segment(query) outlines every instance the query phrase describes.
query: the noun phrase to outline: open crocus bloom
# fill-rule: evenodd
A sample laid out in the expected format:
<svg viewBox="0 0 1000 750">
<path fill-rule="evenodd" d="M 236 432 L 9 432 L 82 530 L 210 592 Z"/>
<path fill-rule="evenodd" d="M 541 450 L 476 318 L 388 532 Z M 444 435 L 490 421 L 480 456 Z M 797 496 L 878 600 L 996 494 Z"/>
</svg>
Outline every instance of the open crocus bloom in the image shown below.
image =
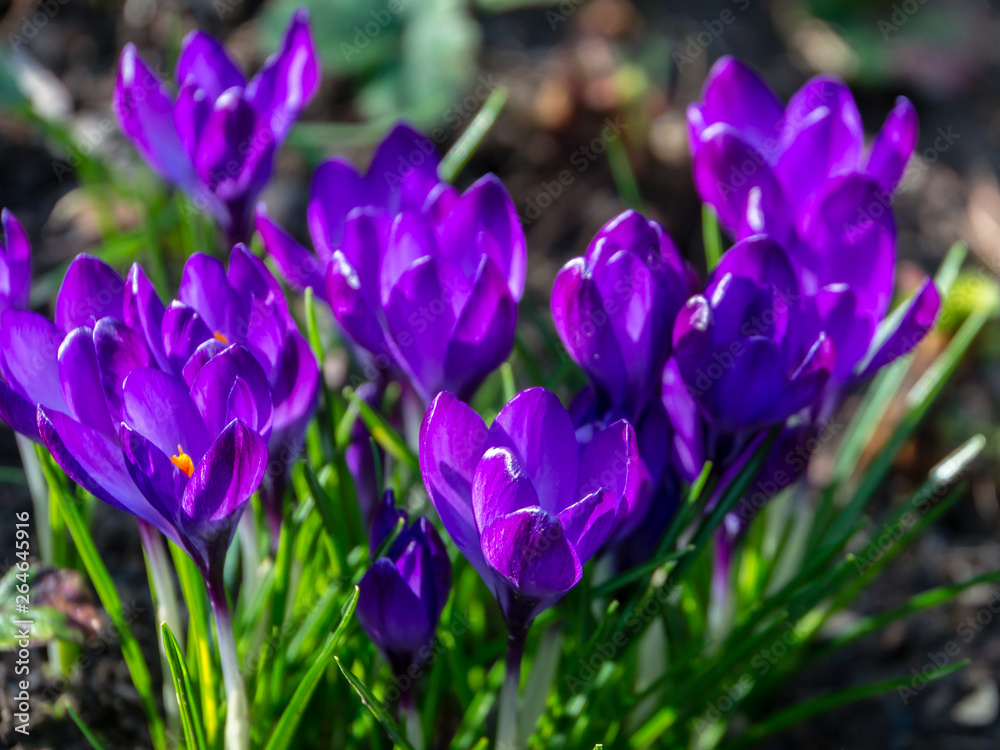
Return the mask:
<svg viewBox="0 0 1000 750">
<path fill-rule="evenodd" d="M 0 229 L 3 233 L 0 237 L 0 310 L 11 308 L 27 308 L 29 300 L 31 283 L 31 251 L 27 236 L 23 228 L 14 215 L 7 209 L 0 211 Z"/>
<path fill-rule="evenodd" d="M 860 115 L 851 93 L 843 82 L 830 76 L 815 77 L 797 92 L 785 108 L 756 73 L 728 56 L 714 66 L 705 87 L 702 102 L 690 105 L 688 117 L 695 181 L 702 199 L 714 207 L 724 227 L 737 239 L 765 232 L 784 247 L 796 270 L 804 296 L 817 296 L 817 314 L 835 316 L 827 327 L 835 340 L 843 327 L 868 328 L 869 336 L 885 317 L 893 294 L 896 230 L 891 210 L 892 194 L 916 145 L 918 126 L 913 104 L 901 97 L 871 147 L 866 150 Z M 835 377 L 842 380 L 862 358 L 844 351 Z M 919 307 L 925 319 L 933 303 L 934 290 L 926 288 Z"/>
<path fill-rule="evenodd" d="M 133 44 L 126 45 L 121 56 L 114 95 L 114 107 L 122 130 L 156 172 L 191 195 L 200 206 L 214 214 L 232 242 L 247 240 L 254 202 L 270 176 L 277 147 L 281 144 L 296 119 L 318 90 L 321 69 L 310 36 L 306 11 L 298 11 L 292 19 L 281 47 L 249 83 L 218 42 L 203 32 L 195 30 L 184 39 L 176 68 L 178 92 L 175 99 L 154 71 L 140 58 Z"/>
<path fill-rule="evenodd" d="M 460 196 L 452 187 L 437 182 L 417 134 L 401 125 L 381 146 L 368 173 L 362 178 L 343 162 L 331 162 L 315 176 L 309 222 L 318 256 L 308 252 L 260 212 L 257 220 L 266 248 L 291 284 L 323 291 L 337 320 L 353 342 L 409 381 L 425 404 L 444 389 L 468 399 L 486 376 L 507 358 L 513 345 L 517 303 L 524 291 L 526 254 L 524 234 L 511 199 L 497 177 L 486 175 Z M 404 155 L 417 154 L 420 166 Z"/>
<path fill-rule="evenodd" d="M 42 440 L 62 468 L 79 485 L 107 503 L 153 525 L 187 551 L 206 577 L 220 584 L 224 558 L 241 513 L 262 479 L 268 458 L 264 434 L 271 419 L 270 395 L 260 367 L 246 351 L 235 345 L 211 360 L 199 371 L 190 388 L 176 378 L 154 367 L 134 367 L 122 383 L 117 416 L 100 398 L 111 367 L 103 367 L 87 328 L 78 328 L 66 338 L 59 357 L 70 365 L 59 374 L 62 390 L 90 401 L 86 409 L 75 399 L 63 410 L 43 405 L 38 408 L 38 427 Z M 117 323 L 106 318 L 98 323 L 98 328 Z"/>
<path fill-rule="evenodd" d="M 262 499 L 274 532 L 279 528 L 282 515 L 281 506 L 288 470 L 299 452 L 304 433 L 317 404 L 320 374 L 316 359 L 289 312 L 279 284 L 261 260 L 240 243 L 231 252 L 228 271 L 219 260 L 197 252 L 186 262 L 177 300 L 165 308 L 138 264 L 130 270 L 124 297 L 124 321 L 135 330 L 142 332 L 156 366 L 179 377 L 190 387 L 200 367 L 234 343 L 248 349 L 263 370 L 274 408 L 269 441 L 270 466 L 262 488 Z"/>
<path fill-rule="evenodd" d="M 569 416 L 557 398 L 544 388 L 532 388 L 517 395 L 502 410 L 489 429 L 471 408 L 447 391 L 435 397 L 427 413 L 420 434 L 420 466 L 428 494 L 452 539 L 496 596 L 511 633 L 525 629 L 536 615 L 559 599 L 581 579 L 582 568 L 633 509 L 639 491 L 640 465 L 634 430 L 624 419 L 611 425 L 580 446 Z"/>
<path fill-rule="evenodd" d="M 358 619 L 365 631 L 383 654 L 397 676 L 405 674 L 411 665 L 422 663 L 431 653 L 424 650 L 433 638 L 451 587 L 451 562 L 440 536 L 428 519 L 421 517 L 407 528 L 408 512 L 395 508 L 392 490 L 386 492 L 374 516 L 370 538 L 370 552 L 372 556 L 401 519 L 405 519 L 403 529 L 384 556 L 375 561 L 359 583 Z"/>
</svg>

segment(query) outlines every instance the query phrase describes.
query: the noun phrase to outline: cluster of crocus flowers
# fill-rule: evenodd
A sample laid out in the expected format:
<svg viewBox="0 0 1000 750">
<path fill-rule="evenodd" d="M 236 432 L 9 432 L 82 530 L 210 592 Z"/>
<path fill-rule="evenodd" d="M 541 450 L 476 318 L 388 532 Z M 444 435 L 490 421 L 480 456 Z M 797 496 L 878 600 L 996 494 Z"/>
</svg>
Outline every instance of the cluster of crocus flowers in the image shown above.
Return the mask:
<svg viewBox="0 0 1000 750">
<path fill-rule="evenodd" d="M 122 130 L 160 177 L 188 192 L 199 207 L 212 213 L 232 243 L 248 240 L 254 203 L 271 175 L 275 153 L 299 115 L 318 90 L 321 70 L 308 27 L 307 13 L 302 9 L 293 16 L 280 49 L 268 59 L 256 76 L 248 82 L 218 41 L 198 29 L 184 38 L 176 68 L 176 97 L 130 43 L 122 51 L 114 95 L 115 112 Z"/>
<path fill-rule="evenodd" d="M 215 617 L 230 710 L 226 732 L 236 748 L 245 746 L 246 710 L 223 579 L 224 561 L 238 521 L 268 469 L 268 440 L 279 430 L 301 433 L 315 406 L 317 378 L 315 358 L 294 329 L 274 279 L 260 261 L 240 246 L 234 249 L 227 275 L 218 261 L 197 254 L 190 259 L 179 299 L 164 307 L 139 265 L 134 265 L 125 279 L 97 257 L 80 255 L 70 264 L 56 300 L 54 321 L 32 311 L 11 308 L 0 313 L 0 414 L 16 431 L 43 443 L 69 477 L 97 498 L 138 518 L 145 545 L 151 543 L 147 526 L 157 529 L 188 553 L 204 577 Z"/>
<path fill-rule="evenodd" d="M 328 302 L 336 319 L 354 344 L 366 353 L 377 372 L 387 370 L 411 385 L 424 406 L 444 389 L 468 399 L 487 376 L 507 358 L 513 346 L 518 302 L 523 294 L 526 268 L 526 242 L 513 202 L 498 179 L 488 174 L 462 194 L 437 178 L 438 159 L 431 141 L 401 124 L 380 145 L 367 172 L 362 176 L 347 162 L 337 158 L 319 166 L 313 180 L 308 222 L 317 254 L 308 252 L 259 209 L 256 221 L 266 248 L 289 283 L 299 288 L 310 287 Z"/>
</svg>

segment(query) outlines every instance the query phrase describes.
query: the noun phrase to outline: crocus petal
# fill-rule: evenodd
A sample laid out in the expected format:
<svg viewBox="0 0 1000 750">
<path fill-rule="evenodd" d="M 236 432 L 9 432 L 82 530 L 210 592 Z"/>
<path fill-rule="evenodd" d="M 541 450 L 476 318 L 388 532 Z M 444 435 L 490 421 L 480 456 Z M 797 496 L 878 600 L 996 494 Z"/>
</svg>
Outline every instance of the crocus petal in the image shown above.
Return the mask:
<svg viewBox="0 0 1000 750">
<path fill-rule="evenodd" d="M 895 225 L 888 197 L 871 178 L 856 174 L 830 180 L 807 211 L 799 217 L 799 232 L 804 242 L 803 252 L 796 254 L 805 270 L 803 277 L 805 293 L 810 294 L 820 287 L 835 283 L 848 284 L 858 296 L 859 308 L 872 311 L 878 318 L 883 315 L 891 300 L 895 258 Z"/>
<path fill-rule="evenodd" d="M 264 65 L 248 86 L 248 98 L 267 123 L 275 141 L 282 141 L 294 122 L 297 115 L 313 98 L 319 87 L 321 72 L 319 59 L 315 51 L 309 28 L 307 10 L 299 9 L 293 15 L 280 48 L 268 58 Z"/>
<path fill-rule="evenodd" d="M 797 300 L 799 293 L 797 277 L 786 252 L 773 238 L 763 235 L 757 235 L 740 240 L 722 256 L 717 267 L 713 273 L 713 278 L 719 278 L 727 274 L 751 280 L 760 286 L 771 285 L 784 297 L 789 300 Z"/>
<path fill-rule="evenodd" d="M 209 435 L 203 419 L 184 385 L 177 379 L 162 371 L 151 368 L 137 368 L 126 378 L 123 389 L 123 422 L 147 438 L 168 456 L 175 455 L 179 447 L 197 463 L 204 454 L 214 434 Z"/>
<path fill-rule="evenodd" d="M 368 184 L 347 160 L 335 158 L 320 164 L 313 173 L 307 216 L 311 236 L 319 257 L 324 261 L 328 260 L 334 251 L 340 248 L 347 216 L 355 208 L 372 204 L 373 200 Z"/>
<path fill-rule="evenodd" d="M 751 193 L 756 189 L 771 199 L 782 194 L 780 185 L 763 153 L 746 140 L 746 134 L 723 122 L 706 128 L 694 157 L 693 168 L 694 181 L 702 199 L 714 207 L 721 223 L 734 236 L 743 224 Z"/>
<path fill-rule="evenodd" d="M 181 376 L 185 384 L 190 388 L 194 381 L 196 376 L 208 361 L 227 349 L 229 345 L 214 337 L 206 340 L 193 352 L 182 368 Z"/>
<path fill-rule="evenodd" d="M 11 309 L 0 312 L 0 371 L 9 385 L 35 405 L 41 404 L 61 411 L 68 411 L 63 395 L 58 373 L 58 351 L 63 339 L 62 333 L 45 317 L 31 311 Z"/>
<path fill-rule="evenodd" d="M 200 139 L 212 110 L 212 102 L 207 95 L 205 90 L 199 86 L 196 81 L 191 81 L 180 86 L 173 110 L 174 125 L 180 140 L 189 158 L 193 163 L 196 156 Z"/>
<path fill-rule="evenodd" d="M 445 528 L 459 549 L 486 581 L 490 579 L 479 540 L 479 534 L 473 514 L 472 501 L 472 488 L 476 467 L 486 448 L 488 432 L 482 420 L 474 410 L 451 394 L 444 391 L 431 402 L 422 424 L 419 441 L 419 457 L 421 472 L 427 492 Z"/>
<path fill-rule="evenodd" d="M 599 389 L 613 397 L 627 392 L 627 376 L 622 356 L 612 328 L 608 323 L 604 302 L 583 258 L 576 258 L 565 264 L 556 277 L 551 296 L 551 311 L 556 330 L 571 357 L 584 370 Z"/>
<path fill-rule="evenodd" d="M 434 575 L 435 605 L 432 611 L 435 621 L 439 618 L 448 598 L 451 589 L 452 569 L 450 558 L 447 549 L 436 529 L 426 517 L 420 517 L 416 523 L 415 534 L 423 537 L 429 553 Z"/>
<path fill-rule="evenodd" d="M 620 502 L 614 491 L 603 487 L 562 511 L 558 517 L 568 541 L 575 551 L 580 564 L 584 565 L 597 551 L 615 527 L 618 517 Z"/>
<path fill-rule="evenodd" d="M 469 298 L 459 317 L 447 346 L 444 364 L 445 387 L 463 398 L 470 398 L 488 374 L 505 361 L 510 354 L 514 341 L 517 316 L 516 303 L 512 297 L 506 279 L 490 258 L 484 257 Z"/>
<path fill-rule="evenodd" d="M 277 375 L 271 388 L 274 409 L 273 418 L 275 430 L 284 429 L 308 419 L 315 409 L 320 385 L 320 372 L 316 357 L 306 340 L 296 330 L 289 334 Z M 304 430 L 305 425 L 301 423 L 301 429 Z"/>
<path fill-rule="evenodd" d="M 112 318 L 102 318 L 94 328 L 93 339 L 103 390 L 112 421 L 116 425 L 121 421 L 123 383 L 128 374 L 136 368 L 150 366 L 150 355 L 141 336 L 125 324 Z"/>
<path fill-rule="evenodd" d="M 166 86 L 138 55 L 134 44 L 128 43 L 123 50 L 120 60 L 113 100 L 116 115 L 123 132 L 135 145 L 147 162 L 164 178 L 186 189 L 193 189 L 197 184 L 197 176 L 175 129 L 171 98 Z"/>
<path fill-rule="evenodd" d="M 578 498 L 585 498 L 604 488 L 610 489 L 617 507 L 619 502 L 623 513 L 631 514 L 638 500 L 642 476 L 641 463 L 635 430 L 631 424 L 624 420 L 620 420 L 596 433 L 593 438 L 579 449 L 577 486 L 574 495 Z M 581 555 L 581 561 L 585 562 L 586 556 Z"/>
<path fill-rule="evenodd" d="M 180 521 L 180 499 L 189 478 L 159 449 L 143 436 L 122 423 L 119 429 L 119 439 L 127 470 L 137 488 L 156 510 L 173 524 L 178 525 Z"/>
<path fill-rule="evenodd" d="M 206 363 L 195 377 L 190 390 L 190 395 L 211 435 L 219 434 L 235 417 L 228 409 L 230 395 L 237 381 L 243 381 L 249 388 L 249 394 L 258 421 L 247 424 L 266 440 L 270 433 L 272 425 L 272 405 L 270 385 L 260 365 L 250 352 L 238 345 L 233 345 Z"/>
<path fill-rule="evenodd" d="M 130 269 L 127 276 L 123 300 L 123 320 L 127 325 L 141 334 L 156 364 L 162 369 L 168 370 L 172 368 L 164 350 L 163 335 L 163 320 L 165 309 L 153 286 L 137 262 Z"/>
<path fill-rule="evenodd" d="M 578 455 L 575 431 L 568 413 L 554 394 L 543 388 L 531 388 L 518 394 L 501 410 L 490 428 L 489 447 L 505 447 L 511 451 L 529 478 L 538 495 L 541 507 L 555 516 L 575 501 L 574 492 L 576 487 Z"/>
<path fill-rule="evenodd" d="M 5 422 L 15 431 L 37 442 L 41 440 L 38 430 L 37 419 L 37 405 L 13 389 L 0 378 L 0 418 Z"/>
<path fill-rule="evenodd" d="M 317 256 L 304 247 L 267 215 L 264 203 L 258 203 L 256 215 L 256 227 L 261 236 L 262 243 L 267 253 L 273 258 L 285 280 L 294 288 L 301 291 L 311 287 L 316 295 L 326 300 L 326 287 L 323 275 L 323 264 Z"/>
<path fill-rule="evenodd" d="M 168 371 L 176 373 L 181 372 L 195 351 L 205 342 L 213 338 L 213 332 L 193 308 L 175 300 L 166 310 L 162 319 L 162 337 L 165 356 L 169 364 Z"/>
<path fill-rule="evenodd" d="M 560 596 L 574 586 L 580 579 L 582 571 L 581 563 L 566 536 L 561 522 L 553 515 L 538 507 L 521 510 L 493 521 L 482 533 L 482 549 L 488 564 L 522 597 L 532 600 L 549 600 Z"/>
<path fill-rule="evenodd" d="M 419 196 L 411 193 L 403 206 L 403 188 L 409 183 L 413 186 L 420 185 L 426 188 L 438 182 L 437 170 L 440 159 L 433 141 L 404 122 L 398 122 L 377 147 L 366 174 L 366 181 L 370 190 L 370 200 L 394 213 L 404 208 L 419 208 L 425 201 Z M 413 180 L 417 175 L 426 179 Z"/>
<path fill-rule="evenodd" d="M 707 125 L 720 122 L 726 123 L 746 134 L 750 143 L 760 150 L 770 143 L 776 145 L 784 109 L 776 96 L 759 75 L 744 64 L 728 55 L 714 64 L 704 85 L 704 102 L 701 108 L 701 116 Z"/>
<path fill-rule="evenodd" d="M 375 561 L 359 583 L 359 595 L 356 612 L 359 621 L 365 631 L 383 651 L 390 652 L 414 653 L 426 644 L 433 632 L 427 611 L 421 601 L 404 580 L 393 561 L 386 557 Z"/>
<path fill-rule="evenodd" d="M 6 299 L 6 306 L 24 308 L 28 307 L 31 284 L 31 251 L 27 235 L 20 223 L 10 211 L 4 208 L 0 214 L 0 228 L 2 232 L 0 247 L 3 251 L 3 257 L 0 263 L 0 304 Z"/>
<path fill-rule="evenodd" d="M 385 250 L 381 257 L 378 275 L 379 286 L 378 290 L 381 303 L 387 305 L 394 289 L 403 275 L 415 267 L 420 260 L 434 257 L 434 268 L 448 267 L 449 263 L 440 253 L 433 229 L 423 217 L 413 211 L 406 211 L 396 216 L 393 221 Z M 352 219 L 368 218 L 366 224 L 372 224 L 373 220 L 371 216 L 358 212 L 352 215 Z M 364 249 L 365 245 L 360 242 L 352 243 L 355 257 Z M 372 228 L 364 232 L 358 231 L 359 238 L 366 236 L 373 237 L 376 231 Z M 366 282 L 375 277 L 361 278 L 363 292 L 369 292 L 369 286 Z M 469 272 L 464 278 L 471 278 L 475 270 Z M 428 297 L 429 301 L 436 297 Z M 355 222 L 351 221 L 348 226 Z"/>
<path fill-rule="evenodd" d="M 239 182 L 246 172 L 256 161 L 250 158 L 254 153 L 254 137 L 256 129 L 256 113 L 244 97 L 243 89 L 232 87 L 215 100 L 199 139 L 194 161 L 197 172 L 202 182 L 217 193 L 228 183 Z"/>
<path fill-rule="evenodd" d="M 814 342 L 817 333 L 823 331 L 834 343 L 838 352 L 833 376 L 840 381 L 850 377 L 855 367 L 867 353 L 875 331 L 876 321 L 872 314 L 859 308 L 856 296 L 851 288 L 841 283 L 821 288 L 812 299 L 816 309 L 817 321 L 807 332 Z"/>
<path fill-rule="evenodd" d="M 498 518 L 525 508 L 539 506 L 539 498 L 528 477 L 519 466 L 517 460 L 509 450 L 502 448 L 489 448 L 476 467 L 472 489 L 472 505 L 477 527 L 483 529 Z"/>
<path fill-rule="evenodd" d="M 131 514 L 153 525 L 176 543 L 181 544 L 180 537 L 171 523 L 151 505 L 132 481 L 117 440 L 111 441 L 87 425 L 79 423 L 61 412 L 40 407 L 38 411 L 38 427 L 43 442 L 57 462 L 70 478 L 87 491 L 113 507 Z"/>
<path fill-rule="evenodd" d="M 226 276 L 230 287 L 243 293 L 248 293 L 268 306 L 276 309 L 282 322 L 290 327 L 295 327 L 295 322 L 288 309 L 283 290 L 275 277 L 268 268 L 262 259 L 253 254 L 245 244 L 239 243 L 234 246 L 230 256 Z"/>
<path fill-rule="evenodd" d="M 355 343 L 373 353 L 384 354 L 387 350 L 384 334 L 377 313 L 369 304 L 361 290 L 361 285 L 357 273 L 343 255 L 338 250 L 333 256 L 327 270 L 326 283 L 327 295 L 333 315 Z"/>
<path fill-rule="evenodd" d="M 786 149 L 779 160 L 783 162 L 789 156 L 789 165 L 780 165 L 779 172 L 790 179 L 786 186 L 793 198 L 798 197 L 791 186 L 797 184 L 793 169 L 797 165 L 810 174 L 818 174 L 824 177 L 847 171 L 858 171 L 861 167 L 861 160 L 864 144 L 862 121 L 852 94 L 844 82 L 834 76 L 822 75 L 811 79 L 793 95 L 786 108 L 782 126 L 781 145 Z M 810 162 L 808 151 L 803 146 L 814 148 Z M 792 150 L 796 155 L 790 159 Z"/>
<path fill-rule="evenodd" d="M 774 409 L 766 419 L 770 423 L 778 423 L 806 407 L 816 403 L 823 389 L 826 385 L 835 366 L 837 354 L 834 342 L 826 334 L 821 334 L 810 349 L 799 368 L 790 377 L 781 401 L 775 405 Z"/>
<path fill-rule="evenodd" d="M 113 442 L 117 437 L 117 430 L 113 426 L 104 394 L 103 382 L 91 329 L 80 327 L 69 333 L 60 347 L 58 355 L 58 370 L 64 398 L 70 413 L 76 420 L 90 426 Z"/>
<path fill-rule="evenodd" d="M 469 252 L 476 244 L 475 239 L 481 233 L 488 233 L 495 241 L 487 244 L 491 257 L 506 279 L 512 296 L 517 302 L 521 299 L 524 289 L 527 261 L 527 247 L 523 229 L 515 207 L 505 187 L 495 175 L 489 174 L 481 178 L 460 197 L 438 227 L 440 245 L 446 257 L 455 262 L 466 264 L 466 276 L 472 276 L 479 264 L 479 259 Z"/>
<path fill-rule="evenodd" d="M 192 81 L 205 91 L 210 99 L 215 100 L 226 90 L 233 87 L 245 87 L 246 83 L 244 76 L 235 65 L 221 44 L 215 39 L 201 30 L 193 30 L 183 39 L 176 67 L 176 81 L 179 88 Z"/>
<path fill-rule="evenodd" d="M 916 111 L 912 103 L 905 97 L 899 97 L 896 102 L 883 127 L 874 140 L 868 159 L 866 171 L 876 180 L 882 190 L 890 193 L 895 189 L 903 174 L 908 161 L 916 147 L 918 132 L 918 120 Z"/>
<path fill-rule="evenodd" d="M 58 292 L 55 311 L 55 322 L 65 333 L 80 326 L 93 327 L 99 319 L 108 316 L 122 320 L 125 282 L 119 274 L 100 258 L 86 254 L 80 254 L 71 262 Z"/>
<path fill-rule="evenodd" d="M 692 396 L 680 373 L 676 359 L 672 357 L 664 368 L 661 394 L 663 406 L 669 416 L 674 432 L 671 444 L 671 455 L 672 461 L 684 480 L 690 483 L 697 478 L 705 462 L 704 433 L 703 421 L 696 402 Z"/>
<path fill-rule="evenodd" d="M 444 388 L 443 367 L 450 336 L 455 326 L 455 317 L 452 307 L 446 303 L 446 292 L 441 282 L 435 257 L 424 257 L 402 275 L 391 291 L 385 311 L 388 330 L 398 347 L 396 362 L 404 368 L 414 386 L 426 403 Z"/>
<path fill-rule="evenodd" d="M 194 471 L 185 488 L 181 503 L 183 528 L 186 533 L 199 536 L 197 544 L 204 549 L 210 566 L 221 564 L 242 511 L 260 484 L 267 465 L 267 448 L 260 436 L 240 421 L 234 420 L 218 437 L 195 467 Z"/>
<path fill-rule="evenodd" d="M 907 305 L 901 318 L 890 317 L 883 323 L 884 329 L 880 328 L 867 362 L 862 364 L 859 377 L 865 377 L 874 373 L 882 367 L 909 352 L 921 341 L 934 324 L 941 305 L 940 295 L 932 279 L 927 278 Z"/>
</svg>

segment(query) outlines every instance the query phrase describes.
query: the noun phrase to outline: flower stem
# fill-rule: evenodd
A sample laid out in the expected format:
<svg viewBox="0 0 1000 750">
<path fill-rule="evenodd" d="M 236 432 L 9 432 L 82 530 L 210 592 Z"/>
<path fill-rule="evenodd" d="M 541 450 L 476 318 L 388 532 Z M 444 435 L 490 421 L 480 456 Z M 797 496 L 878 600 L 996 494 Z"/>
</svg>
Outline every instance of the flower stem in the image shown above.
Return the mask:
<svg viewBox="0 0 1000 750">
<path fill-rule="evenodd" d="M 407 739 L 414 750 L 424 750 L 424 739 L 422 723 L 419 711 L 416 705 L 415 692 L 411 686 L 411 689 L 402 693 L 400 700 L 400 705 L 401 711 L 405 719 L 406 735 Z"/>
<path fill-rule="evenodd" d="M 208 588 L 210 601 L 215 623 L 218 647 L 227 697 L 227 711 L 225 729 L 225 750 L 249 750 L 249 710 L 242 676 L 239 666 L 231 616 L 224 586 L 220 575 L 217 580 L 209 579 Z"/>
<path fill-rule="evenodd" d="M 518 746 L 518 726 L 517 705 L 521 668 L 527 632 L 527 628 L 511 628 L 508 634 L 505 680 L 500 694 L 496 750 L 515 750 Z"/>
</svg>

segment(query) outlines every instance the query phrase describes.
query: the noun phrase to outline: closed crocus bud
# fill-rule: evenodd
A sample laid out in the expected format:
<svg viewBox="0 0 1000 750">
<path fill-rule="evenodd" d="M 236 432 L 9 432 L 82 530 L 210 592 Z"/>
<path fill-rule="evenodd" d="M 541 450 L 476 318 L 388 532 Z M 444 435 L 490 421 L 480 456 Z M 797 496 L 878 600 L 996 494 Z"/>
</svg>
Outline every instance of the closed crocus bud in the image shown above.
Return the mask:
<svg viewBox="0 0 1000 750">
<path fill-rule="evenodd" d="M 618 421 L 580 444 L 567 411 L 550 391 L 535 387 L 516 395 L 501 411 L 489 428 L 469 406 L 447 391 L 436 397 L 426 414 L 420 436 L 420 466 L 427 492 L 451 538 L 497 597 L 511 636 L 522 639 L 533 618 L 580 582 L 582 568 L 634 508 L 639 492 L 641 469 L 634 430 L 625 420 Z"/>
<path fill-rule="evenodd" d="M 817 403 L 835 365 L 835 347 L 828 336 L 801 327 L 800 294 L 797 278 L 783 250 L 769 238 L 760 235 L 741 241 L 725 254 L 704 295 L 693 296 L 679 314 L 674 327 L 674 362 L 668 367 L 679 374 L 685 388 L 714 433 L 743 433 L 776 425 L 806 407 Z M 666 397 L 663 404 L 669 413 L 680 410 L 678 432 L 688 434 L 689 407 Z"/>
<path fill-rule="evenodd" d="M 7 209 L 0 211 L 0 228 L 2 232 L 0 239 L 0 311 L 9 308 L 27 308 L 29 299 L 31 283 L 31 250 L 26 233 L 16 217 Z"/>
<path fill-rule="evenodd" d="M 570 260 L 557 275 L 552 293 L 551 308 L 556 330 L 571 357 L 587 374 L 596 391 L 598 412 L 609 410 L 636 420 L 659 387 L 660 375 L 670 352 L 672 323 L 681 307 L 696 289 L 696 274 L 682 258 L 670 238 L 657 223 L 630 209 L 608 222 L 591 242 L 584 257 Z"/>
<path fill-rule="evenodd" d="M 405 126 L 397 127 L 378 150 L 368 173 L 363 177 L 341 160 L 326 163 L 315 176 L 308 218 L 317 254 L 309 253 L 259 210 L 257 223 L 266 247 L 290 284 L 324 291 L 336 319 L 354 343 L 412 385 L 424 405 L 444 389 L 468 399 L 489 373 L 509 356 L 513 343 L 518 303 L 525 287 L 526 241 L 513 202 L 500 181 L 491 174 L 480 179 L 462 195 L 436 179 L 433 145 Z"/>
<path fill-rule="evenodd" d="M 121 128 L 154 170 L 167 180 L 188 192 L 199 206 L 214 215 L 232 242 L 247 240 L 253 207 L 273 168 L 274 155 L 296 119 L 315 94 L 319 85 L 320 67 L 309 32 L 307 12 L 300 10 L 293 16 L 280 49 L 268 59 L 255 77 L 248 82 L 217 40 L 198 30 L 191 32 L 182 43 L 176 69 L 177 96 L 173 96 L 161 79 L 142 59 L 130 42 L 122 52 L 114 95 L 114 107 Z"/>
<path fill-rule="evenodd" d="M 357 615 L 361 625 L 389 663 L 395 676 L 403 676 L 412 665 L 419 666 L 430 655 L 427 647 L 432 641 L 451 587 L 451 563 L 443 543 L 433 525 L 423 516 L 407 528 L 407 511 L 395 508 L 393 492 L 387 490 L 374 515 L 370 540 L 372 556 L 397 526 L 399 519 L 403 519 L 403 529 L 384 555 L 375 561 L 360 581 Z"/>
</svg>

